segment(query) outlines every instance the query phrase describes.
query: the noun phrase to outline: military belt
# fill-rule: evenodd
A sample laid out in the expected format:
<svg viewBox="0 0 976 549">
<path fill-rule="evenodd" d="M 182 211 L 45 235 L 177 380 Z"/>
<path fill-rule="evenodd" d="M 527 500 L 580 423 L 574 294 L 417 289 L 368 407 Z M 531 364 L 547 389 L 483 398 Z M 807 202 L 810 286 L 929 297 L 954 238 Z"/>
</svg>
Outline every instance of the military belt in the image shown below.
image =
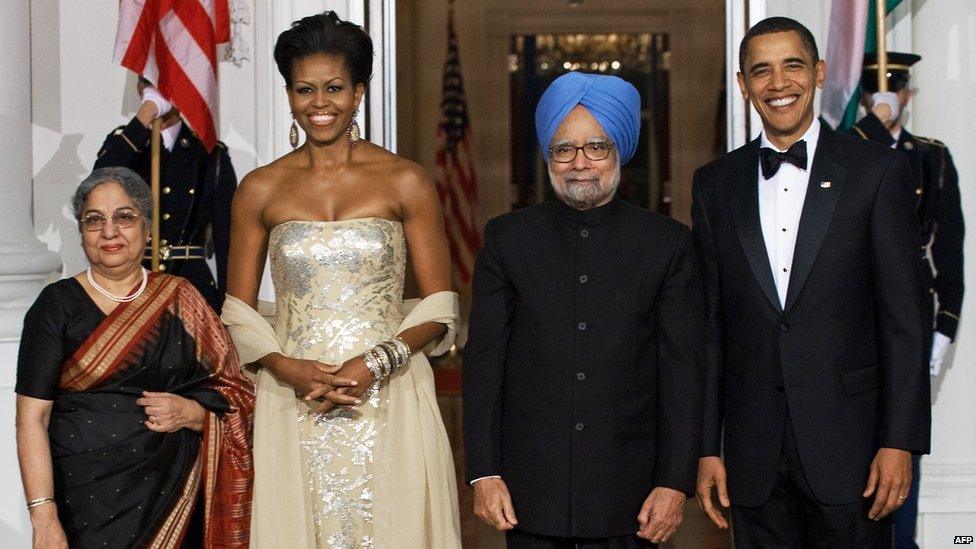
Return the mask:
<svg viewBox="0 0 976 549">
<path fill-rule="evenodd" d="M 159 261 L 206 259 L 206 252 L 205 248 L 201 246 L 183 245 L 175 246 L 161 246 L 159 250 Z M 147 247 L 143 260 L 152 260 L 151 248 Z"/>
</svg>

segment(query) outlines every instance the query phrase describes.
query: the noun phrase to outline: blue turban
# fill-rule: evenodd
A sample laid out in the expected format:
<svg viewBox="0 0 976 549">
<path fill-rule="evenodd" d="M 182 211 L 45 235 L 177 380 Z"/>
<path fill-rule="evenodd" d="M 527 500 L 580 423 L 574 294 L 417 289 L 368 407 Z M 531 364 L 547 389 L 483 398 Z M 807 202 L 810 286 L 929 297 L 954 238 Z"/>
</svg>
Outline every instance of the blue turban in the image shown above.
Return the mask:
<svg viewBox="0 0 976 549">
<path fill-rule="evenodd" d="M 552 138 L 560 124 L 577 105 L 583 105 L 607 133 L 618 151 L 621 165 L 626 164 L 633 156 L 636 150 L 640 128 L 640 95 L 632 84 L 616 76 L 569 72 L 555 80 L 544 92 L 536 109 L 535 120 L 537 134 L 544 158 L 548 159 L 548 151 Z"/>
</svg>

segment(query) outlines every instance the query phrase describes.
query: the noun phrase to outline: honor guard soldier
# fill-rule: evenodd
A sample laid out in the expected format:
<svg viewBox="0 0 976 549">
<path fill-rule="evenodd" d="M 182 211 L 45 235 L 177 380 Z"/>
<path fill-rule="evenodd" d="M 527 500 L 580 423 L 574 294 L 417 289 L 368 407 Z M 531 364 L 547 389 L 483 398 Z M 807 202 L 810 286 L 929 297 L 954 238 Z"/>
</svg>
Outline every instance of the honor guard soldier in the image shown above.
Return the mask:
<svg viewBox="0 0 976 549">
<path fill-rule="evenodd" d="M 923 259 L 928 261 L 926 250 L 930 245 L 931 261 L 927 288 L 937 299 L 930 364 L 931 375 L 937 376 L 949 345 L 954 339 L 960 315 L 964 289 L 963 276 L 963 254 L 964 222 L 961 208 L 958 175 L 947 146 L 938 140 L 913 135 L 902 127 L 902 112 L 914 93 L 910 86 L 909 68 L 922 58 L 909 53 L 887 52 L 888 92 L 878 92 L 878 59 L 876 53 L 865 53 L 861 81 L 863 93 L 860 101 L 870 112 L 855 125 L 853 131 L 864 138 L 884 144 L 901 151 L 909 158 L 912 171 L 916 212 L 919 220 Z M 908 501 L 895 513 L 895 547 L 918 547 L 913 540 L 916 519 L 919 470 L 917 455 L 913 461 L 913 482 Z"/>
<path fill-rule="evenodd" d="M 93 168 L 125 165 L 150 182 L 151 154 L 150 143 L 152 122 L 157 117 L 161 117 L 160 184 L 160 243 L 160 270 L 186 278 L 191 281 L 215 310 L 219 313 L 226 287 L 226 273 L 230 226 L 230 208 L 237 181 L 226 146 L 219 141 L 209 154 L 203 143 L 181 119 L 179 111 L 146 80 L 140 77 L 138 89 L 143 102 L 135 117 L 127 125 L 118 127 L 106 137 Z M 206 259 L 215 258 L 217 276 L 216 281 Z M 151 258 L 151 248 L 147 246 L 144 264 L 149 269 Z"/>
</svg>

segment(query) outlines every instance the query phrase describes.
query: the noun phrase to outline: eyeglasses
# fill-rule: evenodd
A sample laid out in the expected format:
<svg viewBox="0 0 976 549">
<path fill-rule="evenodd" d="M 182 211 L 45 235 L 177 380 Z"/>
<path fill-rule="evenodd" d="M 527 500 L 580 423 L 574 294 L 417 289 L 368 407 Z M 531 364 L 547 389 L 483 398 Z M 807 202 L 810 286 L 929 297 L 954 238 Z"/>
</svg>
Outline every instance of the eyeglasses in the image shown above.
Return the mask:
<svg viewBox="0 0 976 549">
<path fill-rule="evenodd" d="M 115 227 L 120 229 L 132 228 L 140 217 L 139 212 L 131 211 L 120 211 L 112 215 L 110 219 Z M 94 213 L 85 216 L 80 222 L 84 230 L 93 232 L 102 230 L 108 220 L 104 215 Z"/>
<path fill-rule="evenodd" d="M 594 141 L 578 147 L 567 143 L 561 143 L 549 148 L 549 155 L 552 160 L 561 163 L 568 163 L 575 160 L 579 151 L 582 150 L 585 157 L 592 161 L 597 161 L 604 160 L 609 156 L 610 152 L 613 147 L 612 143 L 605 141 Z"/>
</svg>

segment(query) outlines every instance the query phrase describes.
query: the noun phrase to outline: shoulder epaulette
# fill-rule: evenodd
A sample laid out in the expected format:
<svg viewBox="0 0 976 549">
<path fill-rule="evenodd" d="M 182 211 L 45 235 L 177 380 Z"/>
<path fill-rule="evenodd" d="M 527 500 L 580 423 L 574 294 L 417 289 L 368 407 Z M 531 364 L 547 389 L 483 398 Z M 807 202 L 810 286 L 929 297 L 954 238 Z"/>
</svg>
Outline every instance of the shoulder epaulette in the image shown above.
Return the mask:
<svg viewBox="0 0 976 549">
<path fill-rule="evenodd" d="M 926 137 L 914 136 L 915 140 L 923 142 L 927 144 L 943 148 L 947 148 L 947 146 L 942 142 L 938 140 Z"/>
<path fill-rule="evenodd" d="M 114 135 L 118 135 L 122 133 L 124 131 L 125 127 L 126 126 L 119 126 L 113 130 L 112 133 Z"/>
</svg>

